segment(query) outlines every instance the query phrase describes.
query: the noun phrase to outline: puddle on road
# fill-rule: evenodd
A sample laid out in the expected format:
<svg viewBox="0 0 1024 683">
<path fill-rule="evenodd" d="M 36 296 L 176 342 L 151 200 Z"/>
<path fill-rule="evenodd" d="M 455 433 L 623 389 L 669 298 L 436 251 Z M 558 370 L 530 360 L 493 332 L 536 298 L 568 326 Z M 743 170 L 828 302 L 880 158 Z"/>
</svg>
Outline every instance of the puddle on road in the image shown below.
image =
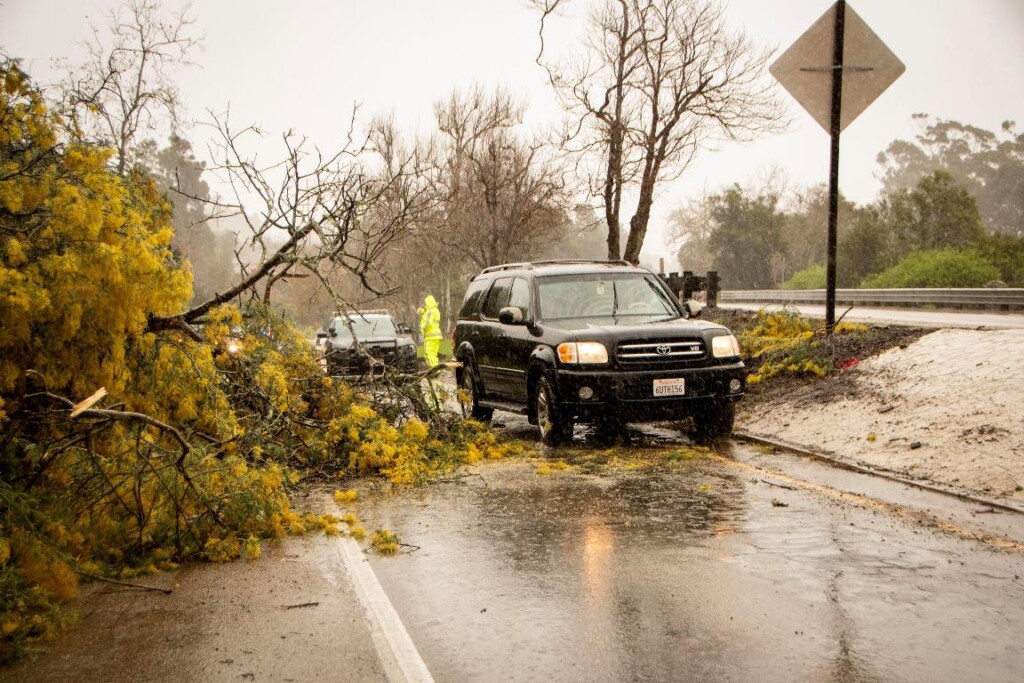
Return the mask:
<svg viewBox="0 0 1024 683">
<path fill-rule="evenodd" d="M 801 667 L 805 680 L 833 680 L 832 646 L 827 635 L 793 639 L 793 633 L 820 619 L 809 605 L 789 606 L 764 589 L 772 581 L 749 575 L 738 562 L 722 565 L 723 545 L 747 524 L 750 510 L 747 486 L 720 464 L 676 444 L 658 448 L 647 442 L 639 447 L 613 447 L 594 452 L 582 447 L 556 449 L 557 457 L 572 467 L 547 476 L 536 475 L 536 465 L 552 459 L 490 464 L 459 484 L 436 485 L 411 494 L 368 496 L 358 508 L 369 525 L 394 529 L 419 550 L 396 558 L 372 558 L 374 568 L 438 680 L 668 680 L 691 679 L 784 680 L 792 677 L 791 663 L 770 653 L 783 645 L 810 667 Z M 723 554 L 735 558 L 740 554 L 732 547 Z M 860 670 L 845 657 L 843 667 Z M 730 654 L 749 650 L 752 656 Z"/>
<path fill-rule="evenodd" d="M 552 459 L 488 464 L 477 477 L 399 495 L 367 496 L 358 507 L 369 528 L 382 527 L 393 529 L 420 550 L 393 559 L 372 558 L 373 566 L 438 680 L 671 680 L 675 657 L 650 656 L 682 640 L 723 642 L 715 632 L 687 633 L 659 603 L 674 593 L 685 601 L 684 592 L 665 584 L 666 577 L 657 575 L 659 565 L 682 566 L 709 552 L 707 545 L 717 537 L 733 534 L 744 521 L 746 509 L 743 485 L 708 460 L 669 461 L 670 449 L 640 454 L 624 448 L 609 448 L 596 453 L 567 448 L 557 450 L 558 459 L 571 465 L 548 476 L 537 475 L 536 466 Z"/>
<path fill-rule="evenodd" d="M 578 429 L 572 446 L 551 449 L 538 445 L 534 459 L 485 464 L 472 477 L 395 494 L 379 491 L 360 502 L 357 510 L 368 528 L 390 528 L 419 549 L 392 559 L 372 557 L 370 561 L 438 680 L 764 680 L 871 681 L 979 670 L 1001 675 L 1024 662 L 1024 647 L 1007 641 L 1001 624 L 1024 614 L 1024 587 L 1012 578 L 1015 559 L 987 555 L 967 574 L 952 562 L 960 556 L 980 560 L 951 539 L 931 539 L 868 510 L 821 498 L 812 492 L 773 489 L 728 464 L 719 453 L 696 449 L 675 431 L 649 428 L 631 432 L 629 444 L 605 445 Z M 943 623 L 952 617 L 972 624 L 971 644 L 955 644 Z M 505 433 L 534 440 L 532 432 L 513 423 Z M 787 500 L 783 508 L 772 505 L 776 497 Z"/>
<path fill-rule="evenodd" d="M 528 562 L 528 547 L 544 547 L 552 541 L 551 535 L 585 534 L 596 527 L 606 527 L 615 536 L 627 536 L 633 544 L 698 544 L 705 538 L 734 533 L 744 520 L 747 505 L 744 482 L 721 465 L 714 449 L 691 445 L 676 432 L 654 428 L 630 431 L 626 443 L 607 444 L 580 427 L 572 445 L 553 448 L 531 441 L 536 457 L 488 464 L 473 476 L 410 493 L 432 507 L 472 506 L 474 523 L 492 540 L 512 546 L 517 557 Z M 360 511 L 387 516 L 400 512 L 392 510 L 386 493 Z M 393 501 L 400 507 L 410 492 L 402 490 Z"/>
</svg>

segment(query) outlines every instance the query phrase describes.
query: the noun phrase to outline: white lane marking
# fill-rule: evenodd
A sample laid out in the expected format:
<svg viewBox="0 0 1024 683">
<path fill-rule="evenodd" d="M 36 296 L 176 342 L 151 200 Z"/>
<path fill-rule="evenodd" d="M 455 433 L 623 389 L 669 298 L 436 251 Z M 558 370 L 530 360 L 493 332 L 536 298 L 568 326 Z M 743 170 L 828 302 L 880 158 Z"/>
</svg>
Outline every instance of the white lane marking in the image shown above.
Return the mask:
<svg viewBox="0 0 1024 683">
<path fill-rule="evenodd" d="M 353 585 L 371 624 L 371 635 L 389 680 L 393 683 L 433 683 L 433 678 L 358 544 L 352 538 L 341 538 L 340 554 L 348 570 Z"/>
</svg>

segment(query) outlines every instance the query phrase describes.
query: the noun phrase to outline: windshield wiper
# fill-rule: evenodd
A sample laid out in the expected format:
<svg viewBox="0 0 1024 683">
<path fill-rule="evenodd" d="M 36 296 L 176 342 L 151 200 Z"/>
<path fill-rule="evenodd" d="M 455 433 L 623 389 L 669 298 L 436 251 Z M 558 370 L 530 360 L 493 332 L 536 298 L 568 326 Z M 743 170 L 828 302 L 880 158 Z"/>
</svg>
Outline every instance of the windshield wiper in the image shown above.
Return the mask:
<svg viewBox="0 0 1024 683">
<path fill-rule="evenodd" d="M 617 299 L 617 288 L 614 279 L 612 283 L 613 289 L 613 300 L 612 317 L 617 317 L 617 306 L 618 308 Z"/>
</svg>

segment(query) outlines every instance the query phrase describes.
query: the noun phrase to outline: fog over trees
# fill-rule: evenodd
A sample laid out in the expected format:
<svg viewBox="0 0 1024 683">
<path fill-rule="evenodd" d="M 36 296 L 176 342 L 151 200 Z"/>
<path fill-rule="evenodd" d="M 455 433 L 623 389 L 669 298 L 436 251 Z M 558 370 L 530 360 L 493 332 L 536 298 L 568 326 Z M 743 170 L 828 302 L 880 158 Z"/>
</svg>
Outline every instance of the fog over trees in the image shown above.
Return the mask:
<svg viewBox="0 0 1024 683">
<path fill-rule="evenodd" d="M 66 122 L 67 138 L 111 148 L 116 174 L 148 173 L 172 206 L 172 249 L 193 278 L 192 306 L 174 316 L 154 317 L 154 326 L 195 320 L 225 301 L 258 300 L 286 311 L 304 325 L 314 325 L 338 308 L 388 307 L 408 321 L 425 293 L 435 293 L 448 317 L 472 273 L 498 262 L 560 257 L 617 258 L 638 262 L 656 202 L 667 212 L 676 256 L 666 266 L 700 272 L 717 268 L 726 287 L 775 287 L 810 277 L 824 263 L 825 188 L 790 186 L 785 180 L 707 189 L 703 197 L 684 202 L 660 189 L 685 176 L 693 161 L 723 139 L 750 140 L 785 127 L 776 88 L 764 72 L 771 52 L 726 23 L 720 4 L 707 0 L 600 0 L 589 8 L 579 44 L 556 45 L 548 26 L 579 0 L 534 0 L 538 63 L 565 112 L 562 129 L 538 132 L 525 126 L 529 103 L 502 87 L 473 86 L 436 94 L 432 130 L 401 131 L 393 113 L 352 111 L 345 143 L 333 150 L 318 149 L 299 131 L 266 131 L 226 112 L 207 112 L 201 124 L 214 138 L 208 149 L 195 149 L 181 116 L 180 75 L 201 62 L 201 39 L 189 5 L 168 13 L 154 0 L 131 0 L 94 29 L 83 64 L 65 64 L 65 78 L 45 95 Z M 950 247 L 975 252 L 998 267 L 1005 283 L 1020 283 L 1020 242 L 1024 212 L 1024 138 L 1009 120 L 996 133 L 967 123 L 920 114 L 915 138 L 893 141 L 877 154 L 883 193 L 865 206 L 841 200 L 839 274 L 843 286 L 854 286 L 916 251 Z M 267 155 L 266 142 L 278 140 L 276 156 Z"/>
</svg>

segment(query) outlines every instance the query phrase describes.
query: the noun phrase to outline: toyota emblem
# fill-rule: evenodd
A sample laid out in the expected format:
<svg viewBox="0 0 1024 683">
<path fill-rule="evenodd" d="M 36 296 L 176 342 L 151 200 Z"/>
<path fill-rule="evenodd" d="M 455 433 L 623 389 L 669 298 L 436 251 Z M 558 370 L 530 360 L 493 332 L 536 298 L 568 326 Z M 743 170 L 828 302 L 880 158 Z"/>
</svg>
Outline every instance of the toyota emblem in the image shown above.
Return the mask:
<svg viewBox="0 0 1024 683">
<path fill-rule="evenodd" d="M 657 354 L 662 355 L 666 355 L 670 353 L 671 347 L 667 344 L 661 344 L 656 347 Z"/>
</svg>

